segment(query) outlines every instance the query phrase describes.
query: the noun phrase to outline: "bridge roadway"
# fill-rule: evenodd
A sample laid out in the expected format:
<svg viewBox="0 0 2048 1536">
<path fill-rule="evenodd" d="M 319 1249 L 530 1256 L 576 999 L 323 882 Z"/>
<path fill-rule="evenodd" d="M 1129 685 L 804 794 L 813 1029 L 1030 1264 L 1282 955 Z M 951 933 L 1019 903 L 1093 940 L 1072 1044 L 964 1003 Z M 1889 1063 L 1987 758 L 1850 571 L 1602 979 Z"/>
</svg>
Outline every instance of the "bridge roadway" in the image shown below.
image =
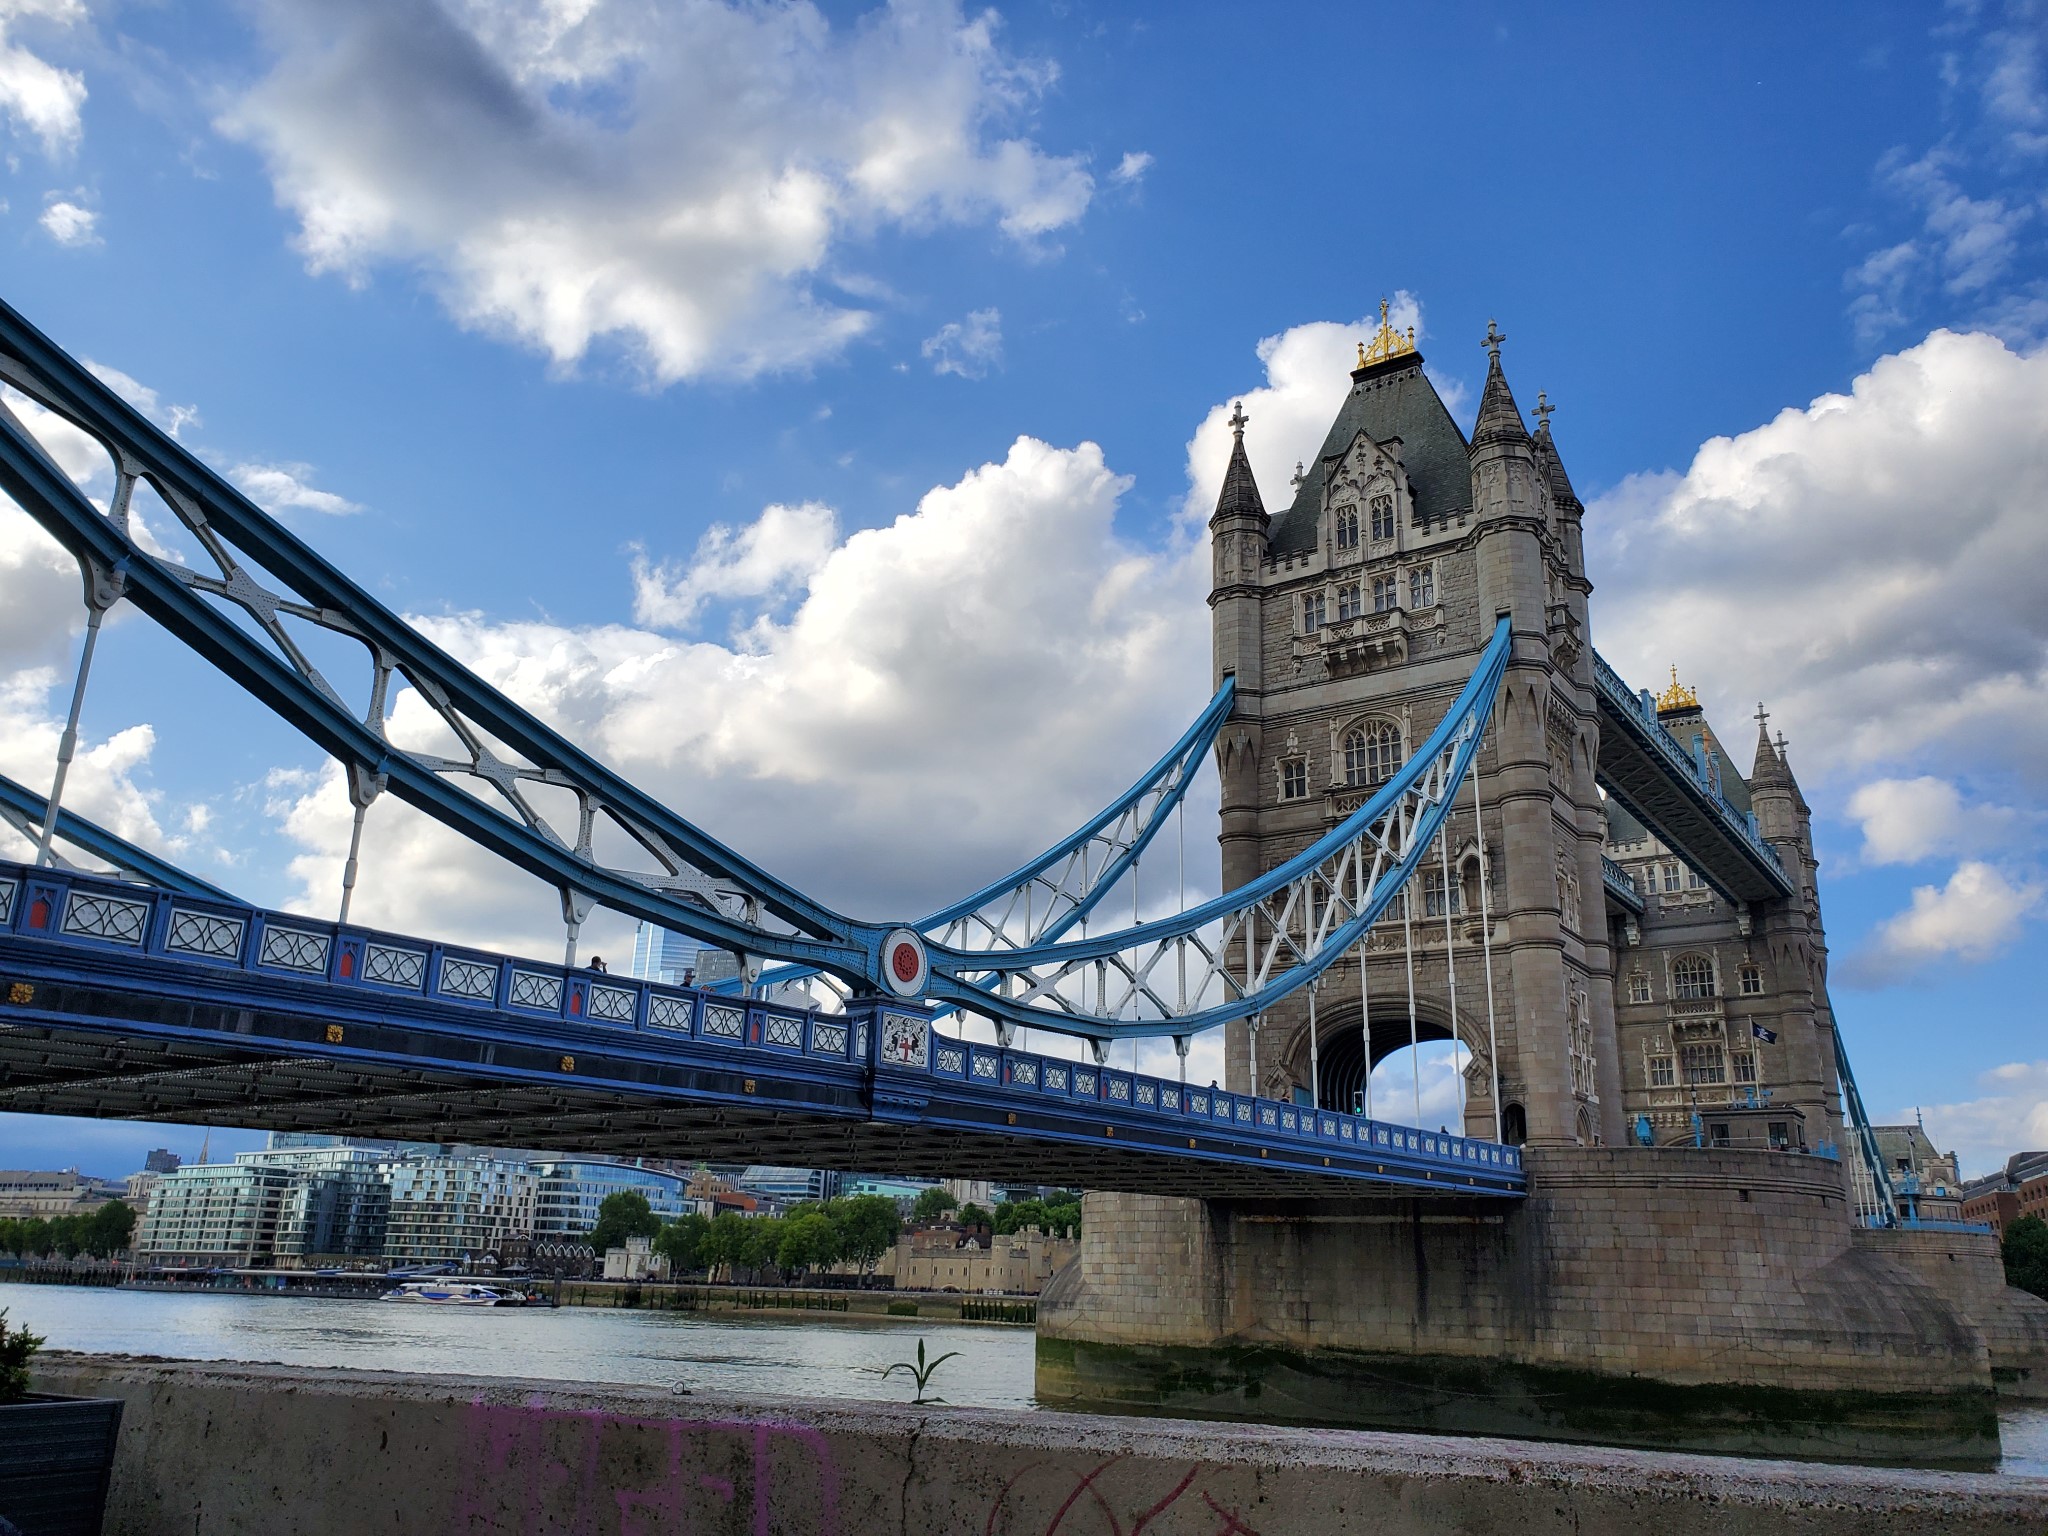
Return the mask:
<svg viewBox="0 0 2048 1536">
<path fill-rule="evenodd" d="M 1712 781 L 1706 766 L 1660 723 L 1652 695 L 1633 691 L 1597 652 L 1594 657 L 1599 738 L 1596 775 L 1601 786 L 1666 845 L 1682 856 L 1714 889 L 1736 906 L 1791 897 L 1798 889 L 1774 848 L 1760 836 L 1754 817 L 1731 806 Z"/>
<path fill-rule="evenodd" d="M 521 1148 L 994 1179 L 1133 1192 L 1222 1197 L 1291 1197 L 1413 1192 L 1511 1198 L 1527 1190 L 1517 1149 L 940 1035 L 924 1009 L 864 998 L 843 1014 L 806 1011 L 492 954 L 63 870 L 0 863 L 0 1110 L 224 1125 Z"/>
</svg>

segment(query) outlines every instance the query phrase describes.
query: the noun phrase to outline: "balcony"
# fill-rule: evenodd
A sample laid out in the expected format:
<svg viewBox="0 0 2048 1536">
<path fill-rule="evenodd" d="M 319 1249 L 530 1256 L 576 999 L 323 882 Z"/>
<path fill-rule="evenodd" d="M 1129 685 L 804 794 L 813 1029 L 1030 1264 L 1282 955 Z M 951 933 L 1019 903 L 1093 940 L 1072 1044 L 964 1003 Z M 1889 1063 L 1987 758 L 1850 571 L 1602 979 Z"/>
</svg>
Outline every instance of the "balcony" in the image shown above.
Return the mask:
<svg viewBox="0 0 2048 1536">
<path fill-rule="evenodd" d="M 1349 676 L 1406 663 L 1415 637 L 1443 627 L 1443 610 L 1439 606 L 1413 613 L 1401 608 L 1369 613 L 1325 624 L 1318 629 L 1293 637 L 1293 654 L 1297 661 L 1321 659 L 1331 677 Z"/>
</svg>

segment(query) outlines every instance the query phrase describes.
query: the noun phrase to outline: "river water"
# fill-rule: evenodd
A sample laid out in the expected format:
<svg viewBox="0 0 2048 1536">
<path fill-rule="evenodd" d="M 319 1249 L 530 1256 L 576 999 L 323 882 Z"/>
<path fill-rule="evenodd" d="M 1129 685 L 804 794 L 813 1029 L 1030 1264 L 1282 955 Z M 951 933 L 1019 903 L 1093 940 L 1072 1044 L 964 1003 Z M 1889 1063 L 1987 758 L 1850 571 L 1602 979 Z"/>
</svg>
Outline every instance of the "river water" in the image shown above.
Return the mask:
<svg viewBox="0 0 2048 1536">
<path fill-rule="evenodd" d="M 204 1293 L 178 1294 L 53 1286 L 7 1285 L 0 1292 L 10 1322 L 45 1336 L 50 1347 L 97 1352 L 486 1376 L 502 1375 L 671 1387 L 679 1383 L 707 1392 L 904 1400 L 911 1394 L 904 1375 L 882 1376 L 889 1364 L 911 1359 L 921 1338 L 929 1356 L 959 1351 L 932 1376 L 931 1392 L 953 1405 L 1021 1409 L 1034 1408 L 1034 1337 L 1030 1329 L 928 1321 L 778 1321 L 592 1308 L 522 1311 L 412 1307 L 364 1301 Z M 2001 1410 L 2002 1473 L 2048 1478 L 2048 1405 L 2004 1403 Z"/>
</svg>

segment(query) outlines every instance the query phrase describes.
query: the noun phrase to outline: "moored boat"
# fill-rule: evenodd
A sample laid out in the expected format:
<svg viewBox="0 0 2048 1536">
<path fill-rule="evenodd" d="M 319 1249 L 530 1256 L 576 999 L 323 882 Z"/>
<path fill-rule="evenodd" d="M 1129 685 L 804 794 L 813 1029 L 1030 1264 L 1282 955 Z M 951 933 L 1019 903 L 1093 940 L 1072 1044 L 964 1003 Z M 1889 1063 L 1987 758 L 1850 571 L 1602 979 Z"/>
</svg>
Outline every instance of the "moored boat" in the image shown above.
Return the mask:
<svg viewBox="0 0 2048 1536">
<path fill-rule="evenodd" d="M 523 1304 L 525 1297 L 519 1293 L 469 1281 L 432 1279 L 407 1281 L 381 1295 L 381 1301 L 448 1306 L 494 1306 Z"/>
</svg>

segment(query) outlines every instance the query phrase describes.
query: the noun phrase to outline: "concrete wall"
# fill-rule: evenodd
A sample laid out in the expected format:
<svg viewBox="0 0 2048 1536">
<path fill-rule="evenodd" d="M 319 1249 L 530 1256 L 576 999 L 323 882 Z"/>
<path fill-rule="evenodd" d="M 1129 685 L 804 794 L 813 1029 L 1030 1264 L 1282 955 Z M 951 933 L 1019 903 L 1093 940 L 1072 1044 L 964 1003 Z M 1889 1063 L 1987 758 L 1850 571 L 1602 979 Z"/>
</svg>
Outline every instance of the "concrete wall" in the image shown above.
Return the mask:
<svg viewBox="0 0 2048 1536">
<path fill-rule="evenodd" d="M 1991 1232 L 1960 1232 L 1935 1229 L 1898 1229 L 1855 1233 L 1855 1247 L 1915 1273 L 1960 1307 L 1984 1337 L 1999 1390 L 2027 1398 L 2048 1399 L 2048 1302 L 2005 1284 L 1999 1238 Z"/>
<path fill-rule="evenodd" d="M 1229 1342 L 1502 1359 L 1691 1384 L 1737 1382 L 1802 1390 L 1917 1392 L 1989 1389 L 1987 1345 L 1955 1298 L 1879 1251 L 1851 1242 L 1838 1163 L 1758 1151 L 1530 1148 L 1531 1198 L 1513 1206 L 1454 1200 L 1228 1203 L 1120 1195 L 1088 1195 L 1081 1258 L 1040 1305 L 1041 1335 L 1097 1342 L 1204 1346 Z"/>
<path fill-rule="evenodd" d="M 2048 1486 L 1998 1477 L 1880 1471 L 1426 1437 L 799 1400 L 681 1400 L 656 1390 L 52 1355 L 41 1360 L 39 1389 L 126 1400 L 107 1536 L 655 1536 L 812 1536 L 887 1532 L 970 1536 L 1278 1536 L 1284 1533 L 1432 1536 L 1513 1530 L 1520 1536 L 1608 1536 L 1654 1528 L 1662 1536 L 1772 1530 L 1827 1536 L 1855 1533 L 2031 1533 L 2048 1525 Z"/>
</svg>

